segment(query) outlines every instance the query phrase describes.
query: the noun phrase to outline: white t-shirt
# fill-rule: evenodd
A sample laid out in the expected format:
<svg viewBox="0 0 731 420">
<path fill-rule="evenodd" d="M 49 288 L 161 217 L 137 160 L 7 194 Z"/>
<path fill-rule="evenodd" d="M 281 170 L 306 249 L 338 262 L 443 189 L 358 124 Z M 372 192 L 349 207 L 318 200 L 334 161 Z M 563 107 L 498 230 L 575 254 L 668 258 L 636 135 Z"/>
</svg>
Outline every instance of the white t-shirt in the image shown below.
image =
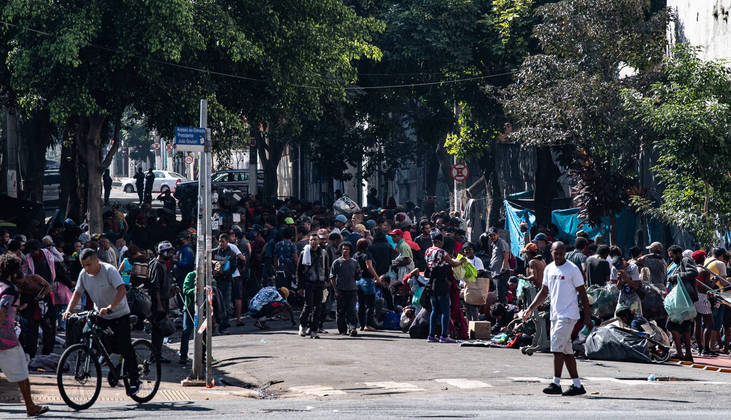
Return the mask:
<svg viewBox="0 0 731 420">
<path fill-rule="evenodd" d="M 97 311 L 112 304 L 117 294 L 117 289 L 120 285 L 124 285 L 123 281 L 116 267 L 112 265 L 100 261 L 102 267 L 100 271 L 97 275 L 90 275 L 83 269 L 80 271 L 75 290 L 81 293 L 86 292 L 94 304 L 94 307 Z M 109 320 L 121 317 L 130 313 L 127 299 L 122 299 L 121 303 L 109 314 L 101 317 Z"/>
<path fill-rule="evenodd" d="M 229 242 L 228 246 L 234 253 L 236 257 L 234 261 L 230 262 L 236 265 L 238 267 L 238 256 L 242 254 L 238 247 L 234 244 L 230 242 Z M 233 278 L 241 276 L 237 267 L 236 269 L 232 275 Z"/>
<path fill-rule="evenodd" d="M 467 258 L 467 259 L 478 271 L 482 270 L 484 271 L 485 270 L 483 262 L 479 257 L 475 256 L 473 259 Z"/>
<path fill-rule="evenodd" d="M 574 264 L 567 260 L 562 266 L 556 266 L 555 262 L 550 263 L 545 269 L 543 275 L 543 285 L 548 286 L 550 301 L 550 318 L 552 321 L 562 318 L 566 318 L 576 320 L 580 319 L 580 315 L 576 288 L 580 286 L 584 286 L 584 280 L 580 271 Z"/>
</svg>

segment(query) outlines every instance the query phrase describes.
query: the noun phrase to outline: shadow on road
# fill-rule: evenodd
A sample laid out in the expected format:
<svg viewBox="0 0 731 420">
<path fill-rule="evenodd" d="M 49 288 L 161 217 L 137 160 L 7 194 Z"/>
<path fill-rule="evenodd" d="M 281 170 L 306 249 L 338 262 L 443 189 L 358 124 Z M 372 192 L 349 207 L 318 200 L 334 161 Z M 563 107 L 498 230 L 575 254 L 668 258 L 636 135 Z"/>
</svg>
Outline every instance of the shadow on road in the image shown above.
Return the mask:
<svg viewBox="0 0 731 420">
<path fill-rule="evenodd" d="M 628 397 L 602 397 L 590 396 L 586 399 L 599 400 L 616 400 L 639 401 L 643 401 L 666 402 L 687 404 L 692 404 L 692 401 L 680 400 L 664 399 L 652 398 L 636 397 L 632 398 Z"/>
</svg>

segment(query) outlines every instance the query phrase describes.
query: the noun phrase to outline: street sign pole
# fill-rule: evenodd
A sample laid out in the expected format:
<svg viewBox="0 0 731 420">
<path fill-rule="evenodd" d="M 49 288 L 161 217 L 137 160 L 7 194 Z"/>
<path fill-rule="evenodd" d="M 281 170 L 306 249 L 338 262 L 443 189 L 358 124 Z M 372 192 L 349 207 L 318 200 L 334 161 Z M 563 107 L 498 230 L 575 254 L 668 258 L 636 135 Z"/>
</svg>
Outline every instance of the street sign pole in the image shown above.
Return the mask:
<svg viewBox="0 0 731 420">
<path fill-rule="evenodd" d="M 207 331 L 214 327 L 207 316 L 207 293 L 205 287 L 207 283 L 207 272 L 206 267 L 208 243 L 207 214 L 207 183 L 203 181 L 210 172 L 206 166 L 205 151 L 200 151 L 198 159 L 199 164 L 197 230 L 196 274 L 194 332 L 194 346 L 193 369 L 189 379 L 189 385 L 203 385 L 205 373 L 204 368 L 209 364 L 205 362 L 203 351 L 203 336 L 199 330 L 204 319 L 206 319 Z M 200 128 L 207 128 L 207 102 L 204 98 L 200 104 Z"/>
<path fill-rule="evenodd" d="M 211 130 L 206 128 L 205 152 L 206 168 L 202 175 L 203 179 L 199 181 L 199 185 L 202 181 L 206 184 L 205 191 L 205 213 L 204 218 L 205 222 L 206 250 L 205 259 L 206 287 L 207 293 L 212 294 L 212 232 L 211 213 L 212 205 L 211 182 L 211 167 L 212 163 L 211 148 Z M 212 371 L 212 340 L 214 325 L 214 318 L 212 301 L 212 297 L 205 300 L 207 305 L 207 309 L 206 313 L 208 321 L 206 331 L 206 387 L 210 388 L 214 386 Z M 206 100 L 202 100 L 202 107 Z"/>
</svg>

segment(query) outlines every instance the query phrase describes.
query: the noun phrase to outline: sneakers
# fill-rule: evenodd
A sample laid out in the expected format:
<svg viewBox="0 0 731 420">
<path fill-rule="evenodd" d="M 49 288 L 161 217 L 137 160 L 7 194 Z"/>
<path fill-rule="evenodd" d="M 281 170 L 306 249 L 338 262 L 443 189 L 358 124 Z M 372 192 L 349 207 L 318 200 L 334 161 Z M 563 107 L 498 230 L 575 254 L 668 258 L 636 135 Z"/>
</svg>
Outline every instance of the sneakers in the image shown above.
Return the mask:
<svg viewBox="0 0 731 420">
<path fill-rule="evenodd" d="M 572 384 L 567 391 L 563 392 L 562 395 L 565 396 L 574 396 L 586 394 L 586 392 L 583 386 L 583 385 L 577 387 Z M 560 391 L 560 386 L 559 389 Z"/>
<path fill-rule="evenodd" d="M 357 337 L 358 333 L 356 329 L 351 329 L 348 334 L 351 337 Z"/>
<path fill-rule="evenodd" d="M 439 339 L 435 336 L 428 336 L 427 338 L 427 342 L 432 343 L 438 343 L 439 341 Z"/>
<path fill-rule="evenodd" d="M 320 338 L 317 332 L 315 331 L 311 331 L 310 334 L 310 338 L 313 339 L 318 339 Z"/>
<path fill-rule="evenodd" d="M 557 395 L 562 394 L 562 390 L 560 386 L 555 384 L 556 383 L 552 383 L 547 386 L 547 387 L 543 389 L 543 393 L 551 395 Z"/>
<path fill-rule="evenodd" d="M 299 328 L 299 334 L 301 337 L 305 337 L 306 335 L 305 331 L 305 327 L 302 325 L 300 325 Z"/>
<path fill-rule="evenodd" d="M 138 380 L 134 381 L 130 381 L 130 382 L 127 388 L 126 392 L 128 396 L 132 396 L 137 395 L 140 389 L 140 382 L 141 381 Z"/>
<path fill-rule="evenodd" d="M 439 338 L 439 342 L 442 343 L 456 343 L 456 341 L 447 336 L 443 336 Z"/>
</svg>

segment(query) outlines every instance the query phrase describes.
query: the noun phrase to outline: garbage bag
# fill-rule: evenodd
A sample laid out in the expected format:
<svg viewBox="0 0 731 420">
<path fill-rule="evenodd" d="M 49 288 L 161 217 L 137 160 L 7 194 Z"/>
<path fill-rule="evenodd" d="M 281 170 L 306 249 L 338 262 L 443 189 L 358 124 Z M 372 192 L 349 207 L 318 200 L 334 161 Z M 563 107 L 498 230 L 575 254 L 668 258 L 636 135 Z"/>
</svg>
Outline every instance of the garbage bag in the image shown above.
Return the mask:
<svg viewBox="0 0 731 420">
<path fill-rule="evenodd" d="M 346 196 L 344 196 L 336 200 L 333 204 L 333 208 L 337 214 L 352 214 L 360 211 L 360 208 L 353 200 Z"/>
<path fill-rule="evenodd" d="M 666 318 L 666 312 L 663 304 L 665 292 L 653 284 L 648 283 L 644 283 L 640 286 L 643 288 L 644 296 L 641 300 L 643 317 L 648 320 L 658 320 Z"/>
<path fill-rule="evenodd" d="M 664 300 L 664 306 L 670 320 L 676 323 L 680 323 L 684 321 L 693 319 L 697 316 L 697 312 L 693 303 L 687 291 L 683 280 L 678 277 L 677 284 Z"/>
<path fill-rule="evenodd" d="M 149 318 L 151 315 L 151 298 L 146 292 L 139 288 L 135 287 L 131 287 L 127 292 L 127 298 L 129 307 L 131 313 L 141 318 Z"/>
<path fill-rule="evenodd" d="M 599 286 L 590 286 L 587 290 L 587 294 L 593 297 L 592 312 L 593 316 L 606 320 L 614 317 L 614 312 L 617 305 L 619 294 L 619 290 L 613 284 L 609 284 L 603 287 Z"/>
<path fill-rule="evenodd" d="M 598 328 L 589 334 L 584 345 L 585 352 L 587 359 L 599 360 L 652 363 L 652 361 L 649 356 L 647 340 L 633 332 L 612 325 Z"/>
</svg>

